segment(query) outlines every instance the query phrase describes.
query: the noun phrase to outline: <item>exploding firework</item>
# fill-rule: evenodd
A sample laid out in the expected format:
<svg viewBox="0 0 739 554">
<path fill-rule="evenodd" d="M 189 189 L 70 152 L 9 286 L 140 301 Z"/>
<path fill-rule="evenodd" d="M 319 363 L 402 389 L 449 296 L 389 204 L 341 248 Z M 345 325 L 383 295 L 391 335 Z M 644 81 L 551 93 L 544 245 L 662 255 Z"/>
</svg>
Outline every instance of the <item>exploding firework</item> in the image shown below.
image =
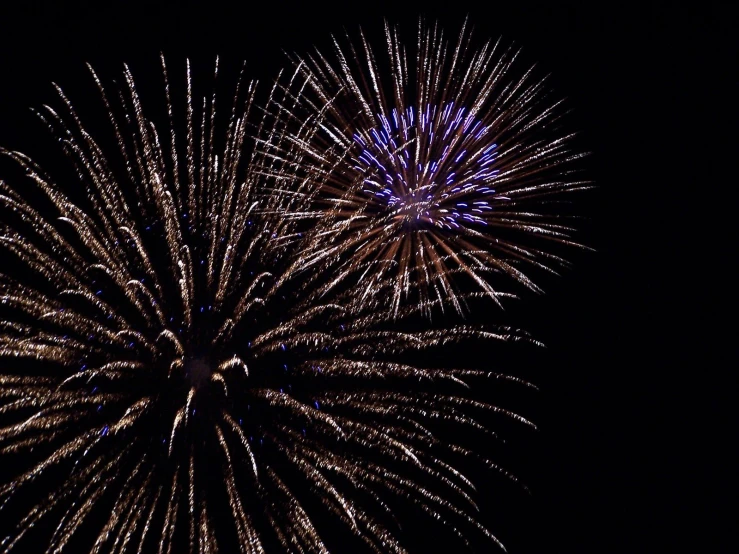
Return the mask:
<svg viewBox="0 0 739 554">
<path fill-rule="evenodd" d="M 311 220 L 316 240 L 305 262 L 335 264 L 337 276 L 332 286 L 353 276 L 368 296 L 389 288 L 393 305 L 427 303 L 439 298 L 464 313 L 471 288 L 497 301 L 503 294 L 495 278 L 500 274 L 534 291 L 540 290 L 528 275 L 530 268 L 551 271 L 566 263 L 559 250 L 572 245 L 573 220 L 562 208 L 562 195 L 590 187 L 577 176 L 579 153 L 571 146 L 574 135 L 563 130 L 561 102 L 552 100 L 543 80 L 534 79 L 532 70 L 518 71 L 518 52 L 488 43 L 474 52 L 470 34 L 463 29 L 456 44 L 449 45 L 438 28 L 419 28 L 417 48 L 409 56 L 396 31 L 386 26 L 386 65 L 380 64 L 363 34 L 360 47 L 335 43 L 335 61 L 320 54 L 295 61 L 297 69 L 290 82 L 281 84 L 285 95 L 275 110 L 303 108 L 294 137 L 298 157 L 293 160 L 307 175 L 302 193 L 311 197 L 315 211 L 298 214 Z"/>
<path fill-rule="evenodd" d="M 496 416 L 529 425 L 526 419 L 468 395 L 468 382 L 491 377 L 518 380 L 473 369 L 417 366 L 420 353 L 467 341 L 529 340 L 517 331 L 465 327 L 403 329 L 403 319 L 412 320 L 420 308 L 404 307 L 392 315 L 379 303 L 350 291 L 325 291 L 329 277 L 319 267 L 304 268 L 304 249 L 316 245 L 313 233 L 302 237 L 300 214 L 310 210 L 311 197 L 272 185 L 262 190 L 265 174 L 278 175 L 285 186 L 292 161 L 273 157 L 294 147 L 279 125 L 253 118 L 253 86 L 239 82 L 227 122 L 219 124 L 215 91 L 197 105 L 188 63 L 186 92 L 179 104 L 162 58 L 167 108 L 163 123 L 148 119 L 128 68 L 122 86 L 111 95 L 93 71 L 118 150 L 109 151 L 88 132 L 76 110 L 59 88 L 64 110 L 40 112 L 74 163 L 74 187 L 63 187 L 24 154 L 4 152 L 27 172 L 26 188 L 0 181 L 0 468 L 0 517 L 9 530 L 0 544 L 1 552 L 41 548 L 51 552 L 327 552 L 327 529 L 345 528 L 375 552 L 405 552 L 396 518 L 399 505 L 410 506 L 447 525 L 465 542 L 471 528 L 495 540 L 491 532 L 474 518 L 473 484 L 454 464 L 466 458 L 515 478 L 464 444 L 465 437 L 490 437 L 487 427 Z M 436 129 L 453 131 L 462 124 L 455 107 Z M 468 164 L 480 173 L 490 166 L 475 155 Z M 466 433 L 431 433 L 439 423 Z M 392 202 L 363 184 L 373 202 Z M 273 145 L 264 159 L 253 143 Z"/>
</svg>

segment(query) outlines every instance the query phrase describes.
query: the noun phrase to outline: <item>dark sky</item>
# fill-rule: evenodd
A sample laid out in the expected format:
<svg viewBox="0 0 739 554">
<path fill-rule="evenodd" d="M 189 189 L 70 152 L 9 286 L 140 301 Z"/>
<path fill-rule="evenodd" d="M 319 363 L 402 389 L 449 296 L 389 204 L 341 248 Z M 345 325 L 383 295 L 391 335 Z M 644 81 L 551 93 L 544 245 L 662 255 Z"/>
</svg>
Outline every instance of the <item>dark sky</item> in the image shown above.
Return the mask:
<svg viewBox="0 0 739 554">
<path fill-rule="evenodd" d="M 316 45 L 327 48 L 330 34 L 362 28 L 378 34 L 384 17 L 401 25 L 411 42 L 418 14 L 440 20 L 454 34 L 467 14 L 478 37 L 502 37 L 523 46 L 526 60 L 535 61 L 574 111 L 572 119 L 592 155 L 587 164 L 599 187 L 582 206 L 591 219 L 582 239 L 597 249 L 596 254 L 576 256 L 574 269 L 547 283 L 547 296 L 528 298 L 507 310 L 549 347 L 530 371 L 543 390 L 533 401 L 540 433 L 525 445 L 522 467 L 534 496 L 515 503 L 524 522 L 510 534 L 511 552 L 613 553 L 670 552 L 689 545 L 694 552 L 728 552 L 721 538 L 734 518 L 719 506 L 737 498 L 717 476 L 730 464 L 729 449 L 737 436 L 727 433 L 733 364 L 713 349 L 728 302 L 710 303 L 723 284 L 711 285 L 736 252 L 732 248 L 719 257 L 706 231 L 722 226 L 721 217 L 706 217 L 728 201 L 737 178 L 725 179 L 720 166 L 737 155 L 722 106 L 734 97 L 737 63 L 736 17 L 729 10 L 702 3 L 696 8 L 675 9 L 666 3 L 555 5 L 540 9 L 523 2 L 445 2 L 442 10 L 427 3 L 367 2 L 341 7 L 303 1 L 298 8 L 279 2 L 234 2 L 239 8 L 216 2 L 108 2 L 100 5 L 59 2 L 51 8 L 38 1 L 22 8 L 0 5 L 0 145 L 35 154 L 50 144 L 43 128 L 27 108 L 55 101 L 52 80 L 83 100 L 93 87 L 83 68 L 87 61 L 110 78 L 117 77 L 122 62 L 129 62 L 139 81 L 158 74 L 158 52 L 176 62 L 189 55 L 202 70 L 218 54 L 233 67 L 246 59 L 248 75 L 267 84 L 286 63 L 282 50 L 305 53 Z"/>
</svg>

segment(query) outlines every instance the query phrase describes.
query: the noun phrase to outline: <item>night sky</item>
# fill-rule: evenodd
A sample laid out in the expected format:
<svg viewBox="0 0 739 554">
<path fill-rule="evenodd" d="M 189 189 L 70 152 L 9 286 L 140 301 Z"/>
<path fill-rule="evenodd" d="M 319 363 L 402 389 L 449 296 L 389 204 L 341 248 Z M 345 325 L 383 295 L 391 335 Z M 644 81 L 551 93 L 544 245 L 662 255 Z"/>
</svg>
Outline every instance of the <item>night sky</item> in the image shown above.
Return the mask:
<svg viewBox="0 0 739 554">
<path fill-rule="evenodd" d="M 510 552 L 614 553 L 671 552 L 688 545 L 693 552 L 729 552 L 721 537 L 737 519 L 720 506 L 737 498 L 718 476 L 730 463 L 729 450 L 737 435 L 726 430 L 731 403 L 733 363 L 714 349 L 729 302 L 711 300 L 724 285 L 710 284 L 735 255 L 735 247 L 717 256 L 705 230 L 725 236 L 719 216 L 708 218 L 707 195 L 712 196 L 710 211 L 727 202 L 738 181 L 723 177 L 721 165 L 736 155 L 720 105 L 734 97 L 728 84 L 735 86 L 737 61 L 736 19 L 727 8 L 675 9 L 666 5 L 554 6 L 540 9 L 521 2 L 447 3 L 444 9 L 420 3 L 363 2 L 349 8 L 306 2 L 297 7 L 269 1 L 257 9 L 242 1 L 239 8 L 216 2 L 153 2 L 149 5 L 112 1 L 103 8 L 70 2 L 0 10 L 0 145 L 28 153 L 41 161 L 57 159 L 54 141 L 27 108 L 56 100 L 51 81 L 59 83 L 78 108 L 94 99 L 90 114 L 102 114 L 84 63 L 88 62 L 109 81 L 119 77 L 123 61 L 129 63 L 139 86 L 160 93 L 159 51 L 172 63 L 170 74 L 179 77 L 186 56 L 193 60 L 196 81 L 200 70 L 208 80 L 217 53 L 224 68 L 236 69 L 246 60 L 248 77 L 258 79 L 265 88 L 288 61 L 283 52 L 307 53 L 315 46 L 329 51 L 331 33 L 356 35 L 358 26 L 379 38 L 385 16 L 412 43 L 418 16 L 439 20 L 453 37 L 468 14 L 478 39 L 499 37 L 523 47 L 524 60 L 552 75 L 550 84 L 572 109 L 571 124 L 581 131 L 581 143 L 592 153 L 585 166 L 599 188 L 579 202 L 580 212 L 589 217 L 578 237 L 597 252 L 572 254 L 573 268 L 542 282 L 547 294 L 508 304 L 500 318 L 526 329 L 549 347 L 544 352 L 500 361 L 540 385 L 542 391 L 521 401 L 541 431 L 514 439 L 516 467 L 511 468 L 531 487 L 532 497 L 509 490 L 489 509 L 492 517 L 503 511 L 508 528 L 501 535 Z M 477 355 L 495 364 L 489 351 Z"/>
</svg>

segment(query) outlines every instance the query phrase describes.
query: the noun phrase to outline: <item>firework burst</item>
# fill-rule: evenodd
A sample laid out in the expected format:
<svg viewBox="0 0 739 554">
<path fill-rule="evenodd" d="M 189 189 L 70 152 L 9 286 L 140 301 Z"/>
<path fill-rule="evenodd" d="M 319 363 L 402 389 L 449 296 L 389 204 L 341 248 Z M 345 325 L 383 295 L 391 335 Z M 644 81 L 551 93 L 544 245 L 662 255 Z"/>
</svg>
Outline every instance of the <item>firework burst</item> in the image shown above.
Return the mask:
<svg viewBox="0 0 739 554">
<path fill-rule="evenodd" d="M 518 71 L 518 52 L 490 43 L 474 52 L 470 34 L 463 29 L 457 42 L 450 45 L 438 29 L 419 27 L 417 45 L 410 55 L 394 30 L 386 25 L 386 56 L 379 61 L 363 35 L 359 46 L 335 43 L 335 60 L 319 54 L 295 59 L 296 71 L 289 82 L 280 84 L 285 97 L 276 103 L 275 111 L 302 112 L 294 132 L 297 157 L 293 160 L 307 175 L 303 192 L 317 209 L 297 215 L 311 220 L 316 240 L 305 262 L 334 264 L 337 275 L 332 286 L 353 276 L 368 296 L 392 284 L 389 296 L 396 311 L 404 299 L 410 304 L 449 303 L 463 313 L 471 286 L 497 302 L 502 294 L 495 275 L 504 275 L 530 290 L 540 290 L 528 275 L 530 268 L 551 271 L 566 263 L 559 251 L 572 245 L 573 219 L 562 212 L 563 195 L 590 187 L 577 176 L 579 154 L 571 146 L 573 137 L 561 127 L 562 103 L 551 99 L 543 80 L 533 78 L 534 70 Z"/>
<path fill-rule="evenodd" d="M 466 457 L 515 478 L 459 441 L 430 432 L 438 422 L 487 437 L 490 418 L 503 417 L 531 426 L 523 417 L 468 396 L 468 382 L 491 377 L 518 380 L 473 369 L 427 368 L 408 362 L 420 353 L 451 343 L 529 339 L 511 329 L 483 330 L 469 326 L 426 330 L 401 329 L 421 308 L 403 307 L 392 316 L 377 302 L 351 292 L 326 291 L 327 276 L 317 265 L 306 271 L 303 250 L 315 247 L 315 234 L 302 236 L 300 214 L 312 210 L 309 196 L 272 185 L 268 195 L 260 187 L 265 174 L 278 175 L 284 185 L 294 156 L 274 157 L 276 151 L 290 153 L 296 142 L 282 133 L 289 125 L 269 124 L 261 117 L 251 127 L 253 86 L 240 81 L 226 123 L 218 124 L 215 92 L 197 103 L 188 63 L 185 100 L 178 104 L 163 61 L 167 110 L 163 125 L 147 118 L 128 68 L 121 88 L 111 93 L 95 76 L 118 149 L 113 155 L 96 141 L 60 88 L 64 111 L 47 108 L 41 113 L 74 163 L 76 187 L 63 187 L 25 155 L 6 151 L 29 175 L 26 188 L 0 182 L 0 460 L 0 519 L 11 528 L 0 544 L 0 552 L 25 551 L 34 543 L 50 552 L 261 552 L 274 550 L 327 553 L 325 522 L 338 522 L 375 552 L 405 552 L 395 517 L 398 502 L 413 505 L 467 540 L 469 528 L 497 540 L 474 516 L 473 483 L 452 465 Z M 436 129 L 454 132 L 464 118 L 451 107 Z M 365 201 L 392 203 L 366 183 Z M 359 135 L 355 144 L 382 151 L 382 128 L 373 147 Z M 487 173 L 485 160 L 473 155 L 468 167 Z M 272 146 L 263 158 L 249 137 Z M 419 209 L 419 219 L 434 217 Z"/>
</svg>

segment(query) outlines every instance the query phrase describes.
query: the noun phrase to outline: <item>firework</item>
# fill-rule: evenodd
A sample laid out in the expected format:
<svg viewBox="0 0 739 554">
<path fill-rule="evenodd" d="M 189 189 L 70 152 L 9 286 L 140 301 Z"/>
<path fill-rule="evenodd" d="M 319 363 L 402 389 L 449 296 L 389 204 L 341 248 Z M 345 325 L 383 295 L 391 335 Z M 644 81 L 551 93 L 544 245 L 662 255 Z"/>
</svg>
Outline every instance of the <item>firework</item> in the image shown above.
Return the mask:
<svg viewBox="0 0 739 554">
<path fill-rule="evenodd" d="M 106 148 L 92 136 L 60 88 L 63 110 L 46 109 L 40 113 L 74 163 L 74 186 L 62 186 L 24 154 L 6 151 L 29 175 L 23 187 L 0 181 L 0 468 L 0 519 L 10 528 L 0 546 L 0 552 L 27 551 L 30 543 L 53 552 L 202 552 L 327 551 L 326 531 L 339 523 L 377 552 L 404 552 L 395 516 L 399 500 L 445 523 L 465 541 L 470 528 L 495 538 L 474 516 L 473 483 L 451 464 L 466 456 L 515 479 L 459 441 L 431 433 L 436 421 L 488 437 L 490 418 L 502 416 L 531 426 L 523 417 L 468 396 L 467 382 L 486 378 L 516 379 L 477 370 L 417 366 L 407 360 L 450 343 L 527 339 L 518 332 L 466 327 L 403 329 L 402 320 L 414 318 L 418 308 L 401 308 L 392 318 L 379 302 L 325 287 L 330 278 L 318 265 L 305 269 L 304 252 L 316 244 L 312 232 L 302 236 L 300 214 L 312 211 L 310 196 L 262 183 L 268 174 L 289 182 L 292 154 L 281 160 L 274 152 L 290 153 L 295 141 L 283 133 L 290 126 L 253 117 L 254 86 L 240 80 L 225 123 L 219 123 L 215 91 L 198 102 L 188 65 L 184 99 L 176 95 L 162 58 L 167 108 L 162 123 L 147 118 L 129 69 L 119 90 L 103 87 L 93 71 L 117 147 Z M 254 143 L 272 145 L 265 156 Z"/>
<path fill-rule="evenodd" d="M 463 313 L 472 288 L 498 302 L 503 293 L 495 276 L 502 275 L 534 291 L 540 290 L 528 275 L 533 268 L 550 271 L 566 263 L 559 250 L 572 245 L 573 219 L 562 210 L 563 196 L 590 187 L 577 176 L 579 153 L 571 146 L 573 135 L 563 130 L 561 102 L 552 100 L 543 80 L 535 80 L 533 70 L 519 71 L 518 52 L 489 43 L 474 52 L 470 34 L 463 29 L 457 42 L 449 45 L 439 29 L 419 27 L 417 46 L 409 53 L 395 30 L 387 26 L 385 58 L 376 56 L 363 34 L 360 45 L 335 43 L 334 59 L 321 54 L 295 59 L 296 69 L 289 82 L 280 84 L 285 97 L 275 104 L 275 112 L 304 110 L 296 123 L 294 164 L 304 167 L 305 183 L 300 192 L 311 198 L 314 208 L 297 215 L 311 220 L 316 240 L 305 264 L 333 264 L 337 275 L 331 286 L 352 278 L 368 296 L 387 288 L 396 311 L 405 299 L 408 305 L 443 300 Z"/>
</svg>

